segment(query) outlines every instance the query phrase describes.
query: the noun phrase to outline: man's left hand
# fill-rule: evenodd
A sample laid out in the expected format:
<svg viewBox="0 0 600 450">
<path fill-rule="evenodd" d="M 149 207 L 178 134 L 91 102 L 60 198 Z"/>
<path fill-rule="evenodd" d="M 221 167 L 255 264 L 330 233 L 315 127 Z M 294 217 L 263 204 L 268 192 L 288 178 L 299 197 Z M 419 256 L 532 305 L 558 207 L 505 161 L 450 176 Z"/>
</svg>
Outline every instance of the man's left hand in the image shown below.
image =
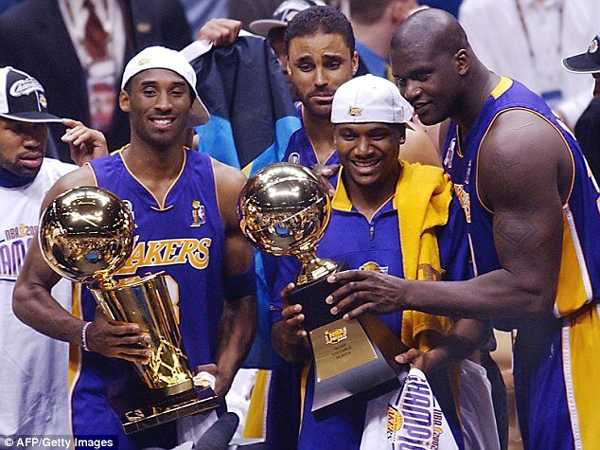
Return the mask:
<svg viewBox="0 0 600 450">
<path fill-rule="evenodd" d="M 60 139 L 69 145 L 71 158 L 79 167 L 91 160 L 108 154 L 108 149 L 105 137 L 102 132 L 87 127 L 78 121 L 70 119 L 63 119 L 62 123 L 68 128 L 65 133 Z"/>
<path fill-rule="evenodd" d="M 427 354 L 417 349 L 412 348 L 408 350 L 408 351 L 398 355 L 395 357 L 395 361 L 400 364 L 409 364 L 411 368 L 416 368 L 427 374 L 431 368 L 428 362 Z"/>
<path fill-rule="evenodd" d="M 402 286 L 402 280 L 393 276 L 370 270 L 350 270 L 330 275 L 327 280 L 331 283 L 340 284 L 339 288 L 326 298 L 326 302 L 332 305 L 331 314 L 343 313 L 345 319 L 355 318 L 365 313 L 382 314 L 389 314 L 403 309 L 400 294 Z"/>
<path fill-rule="evenodd" d="M 242 28 L 242 22 L 236 20 L 224 18 L 213 18 L 203 26 L 199 32 L 198 40 L 208 40 L 212 42 L 214 46 L 219 47 L 229 46 L 234 44 Z"/>
<path fill-rule="evenodd" d="M 207 364 L 205 365 L 197 366 L 194 372 L 195 376 L 196 375 L 203 371 L 207 372 L 215 377 L 215 386 L 214 391 L 217 396 L 221 398 L 224 398 L 230 388 L 233 381 L 233 377 L 220 371 L 216 364 Z"/>
<path fill-rule="evenodd" d="M 341 165 L 339 164 L 326 165 L 322 164 L 316 164 L 311 167 L 311 169 L 321 180 L 329 196 L 333 197 L 335 193 L 335 189 L 329 180 L 330 178 L 339 172 Z"/>
</svg>

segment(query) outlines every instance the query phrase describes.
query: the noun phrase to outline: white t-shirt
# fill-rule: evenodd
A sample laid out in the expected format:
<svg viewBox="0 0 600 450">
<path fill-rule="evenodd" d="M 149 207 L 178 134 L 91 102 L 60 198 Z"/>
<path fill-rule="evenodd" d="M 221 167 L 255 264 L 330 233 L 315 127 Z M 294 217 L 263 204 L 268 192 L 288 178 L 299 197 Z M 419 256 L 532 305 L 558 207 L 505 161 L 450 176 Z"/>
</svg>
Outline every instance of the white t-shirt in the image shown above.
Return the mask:
<svg viewBox="0 0 600 450">
<path fill-rule="evenodd" d="M 69 347 L 67 343 L 52 339 L 37 332 L 17 319 L 12 311 L 12 300 L 14 285 L 32 239 L 36 239 L 41 205 L 46 192 L 61 176 L 77 168 L 76 166 L 45 158 L 39 173 L 31 184 L 17 188 L 0 187 L 0 203 L 1 207 L 0 222 L 0 439 L 6 436 L 29 435 L 71 435 L 69 395 L 68 391 Z M 53 288 L 52 295 L 67 310 L 71 311 L 71 283 L 63 279 Z"/>
</svg>

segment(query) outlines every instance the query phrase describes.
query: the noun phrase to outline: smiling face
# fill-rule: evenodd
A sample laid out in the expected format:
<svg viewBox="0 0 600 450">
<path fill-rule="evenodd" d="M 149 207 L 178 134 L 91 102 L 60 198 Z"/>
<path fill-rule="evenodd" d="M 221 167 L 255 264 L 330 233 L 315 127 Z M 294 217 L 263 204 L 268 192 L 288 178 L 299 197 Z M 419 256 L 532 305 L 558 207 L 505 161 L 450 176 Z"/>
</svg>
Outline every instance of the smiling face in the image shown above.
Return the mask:
<svg viewBox="0 0 600 450">
<path fill-rule="evenodd" d="M 121 91 L 119 100 L 122 111 L 129 112 L 132 135 L 151 145 L 162 147 L 179 142 L 183 137 L 192 104 L 192 96 L 190 87 L 182 77 L 167 69 L 150 69 L 139 73 L 132 78 L 125 90 Z"/>
<path fill-rule="evenodd" d="M 25 122 L 7 119 L 0 117 L 0 167 L 16 175 L 23 177 L 33 177 L 38 173 L 42 165 L 46 147 L 47 137 L 47 129 L 45 123 L 35 123 Z"/>
<path fill-rule="evenodd" d="M 369 123 L 348 123 L 335 126 L 334 138 L 337 152 L 342 166 L 346 184 L 352 184 L 356 186 L 375 188 L 387 188 L 396 184 L 399 168 L 398 156 L 400 145 L 405 141 L 405 124 Z"/>
<path fill-rule="evenodd" d="M 451 55 L 446 52 L 437 52 L 432 46 L 422 45 L 418 42 L 408 42 L 403 46 L 392 48 L 391 57 L 392 69 L 402 96 L 410 102 L 422 123 L 426 125 L 431 125 L 441 122 L 451 116 L 457 111 L 462 80 L 461 76 L 466 68 L 465 63 L 468 56 L 463 49 L 455 55 Z"/>
<path fill-rule="evenodd" d="M 352 78 L 358 67 L 358 57 L 355 51 L 352 55 L 342 35 L 318 32 L 314 34 L 295 37 L 290 41 L 288 51 L 288 72 L 295 90 L 299 98 L 310 114 L 317 118 L 330 119 L 333 96 L 340 85 Z"/>
</svg>

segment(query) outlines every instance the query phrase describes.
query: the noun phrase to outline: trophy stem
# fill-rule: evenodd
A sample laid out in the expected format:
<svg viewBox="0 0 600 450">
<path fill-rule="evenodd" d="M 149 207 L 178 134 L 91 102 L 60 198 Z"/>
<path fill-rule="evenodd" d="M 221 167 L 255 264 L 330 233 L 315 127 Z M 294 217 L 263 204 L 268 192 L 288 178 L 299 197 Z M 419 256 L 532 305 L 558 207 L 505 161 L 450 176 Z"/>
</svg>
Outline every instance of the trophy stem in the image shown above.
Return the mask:
<svg viewBox="0 0 600 450">
<path fill-rule="evenodd" d="M 316 251 L 307 251 L 302 253 L 295 255 L 299 260 L 301 264 L 301 270 L 296 279 L 296 285 L 299 286 L 310 283 L 315 280 L 325 277 L 336 271 L 337 265 L 335 262 L 328 259 L 323 259 L 316 257 Z"/>
<path fill-rule="evenodd" d="M 141 331 L 150 334 L 152 355 L 148 364 L 136 364 L 139 373 L 148 388 L 154 390 L 173 391 L 177 393 L 181 387 L 175 388 L 181 384 L 192 386 L 191 382 L 192 377 L 187 358 L 183 350 L 183 345 L 163 272 L 159 272 L 139 279 L 134 278 L 124 279 L 112 286 L 106 285 L 91 289 L 93 295 L 98 303 L 109 317 L 122 322 L 130 322 L 137 323 Z"/>
</svg>

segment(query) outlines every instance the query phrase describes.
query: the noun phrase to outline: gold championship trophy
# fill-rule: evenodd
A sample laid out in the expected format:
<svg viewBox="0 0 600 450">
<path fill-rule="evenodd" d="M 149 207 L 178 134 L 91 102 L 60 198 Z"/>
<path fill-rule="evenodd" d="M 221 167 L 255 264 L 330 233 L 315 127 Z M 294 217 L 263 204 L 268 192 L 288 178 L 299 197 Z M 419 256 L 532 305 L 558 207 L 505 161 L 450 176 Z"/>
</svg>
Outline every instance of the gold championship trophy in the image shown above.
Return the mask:
<svg viewBox="0 0 600 450">
<path fill-rule="evenodd" d="M 345 263 L 337 264 L 333 261 L 316 257 L 316 246 L 323 236 L 331 215 L 331 202 L 319 178 L 307 168 L 291 163 L 277 163 L 262 168 L 247 182 L 241 193 L 238 208 L 241 231 L 261 250 L 276 256 L 294 256 L 300 260 L 301 270 L 296 279 L 296 287 L 289 295 L 290 304 L 301 304 L 305 318 L 303 326 L 308 332 L 315 365 L 315 388 L 312 411 L 321 410 L 360 392 L 369 391 L 373 397 L 399 386 L 395 373 L 399 368 L 393 361 L 393 357 L 405 349 L 399 340 L 377 316 L 369 315 L 348 321 L 330 313 L 331 305 L 325 304 L 325 298 L 338 287 L 326 281 L 328 275 L 347 268 Z"/>
<path fill-rule="evenodd" d="M 151 337 L 150 348 L 152 355 L 148 364 L 134 364 L 145 386 L 138 392 L 132 392 L 109 400 L 119 415 L 126 433 L 133 433 L 186 416 L 208 410 L 218 406 L 218 399 L 210 387 L 195 387 L 187 358 L 183 349 L 181 336 L 163 272 L 139 277 L 131 277 L 116 281 L 111 278 L 126 262 L 132 252 L 134 223 L 132 214 L 124 202 L 110 192 L 99 188 L 87 186 L 66 191 L 53 200 L 42 215 L 39 236 L 42 254 L 52 269 L 65 278 L 88 285 L 94 297 L 107 316 L 117 321 L 137 323 L 142 332 L 148 333 Z"/>
</svg>

